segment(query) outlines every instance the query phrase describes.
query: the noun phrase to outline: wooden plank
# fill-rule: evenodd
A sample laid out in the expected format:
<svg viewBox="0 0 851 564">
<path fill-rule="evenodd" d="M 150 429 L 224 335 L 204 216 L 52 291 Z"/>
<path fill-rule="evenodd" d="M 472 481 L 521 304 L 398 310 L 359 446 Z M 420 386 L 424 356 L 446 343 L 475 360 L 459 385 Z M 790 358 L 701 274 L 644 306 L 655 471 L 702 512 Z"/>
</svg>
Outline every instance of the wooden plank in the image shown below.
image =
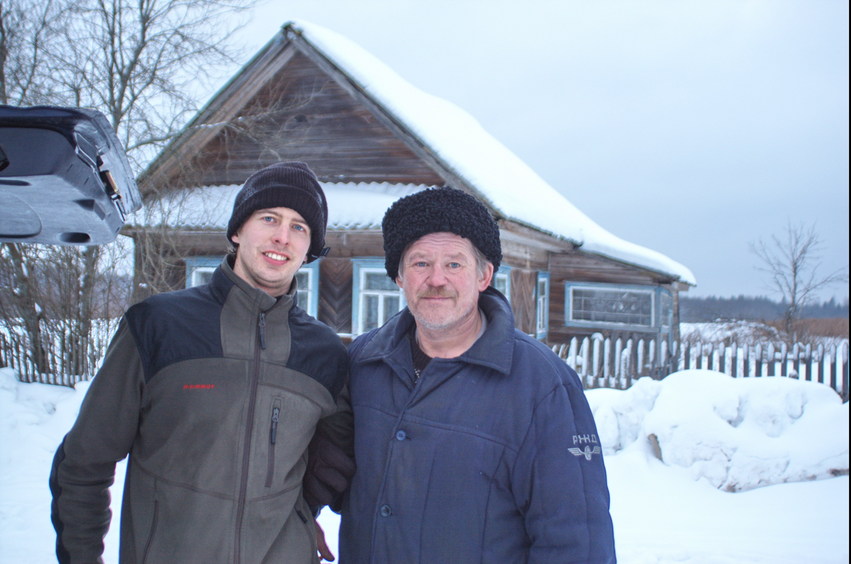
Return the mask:
<svg viewBox="0 0 851 564">
<path fill-rule="evenodd" d="M 352 296 L 351 292 L 353 272 L 352 262 L 344 258 L 326 257 L 320 260 L 319 291 L 317 318 L 338 333 L 351 334 L 352 330 Z"/>
<path fill-rule="evenodd" d="M 537 283 L 537 272 L 520 268 L 513 268 L 510 272 L 511 294 L 511 305 L 515 319 L 515 327 L 526 334 L 534 334 L 536 326 L 535 320 L 536 308 L 535 294 Z"/>
</svg>

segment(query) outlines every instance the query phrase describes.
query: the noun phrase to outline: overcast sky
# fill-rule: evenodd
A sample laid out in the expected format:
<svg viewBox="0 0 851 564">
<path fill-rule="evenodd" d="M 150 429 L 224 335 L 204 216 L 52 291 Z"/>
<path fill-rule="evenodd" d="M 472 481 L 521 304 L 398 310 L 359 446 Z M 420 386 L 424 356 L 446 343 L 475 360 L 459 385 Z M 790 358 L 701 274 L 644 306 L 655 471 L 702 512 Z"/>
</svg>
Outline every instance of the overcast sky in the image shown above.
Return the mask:
<svg viewBox="0 0 851 564">
<path fill-rule="evenodd" d="M 688 296 L 774 295 L 748 246 L 783 233 L 788 222 L 815 227 L 823 243 L 821 272 L 838 269 L 849 272 L 849 4 L 847 0 L 511 0 L 261 0 L 244 35 L 250 56 L 264 45 L 287 20 L 302 20 L 325 27 L 358 43 L 419 89 L 451 101 L 471 114 L 491 133 L 596 222 L 617 236 L 663 253 L 691 268 L 699 283 Z M 847 283 L 822 295 L 848 299 Z"/>
</svg>

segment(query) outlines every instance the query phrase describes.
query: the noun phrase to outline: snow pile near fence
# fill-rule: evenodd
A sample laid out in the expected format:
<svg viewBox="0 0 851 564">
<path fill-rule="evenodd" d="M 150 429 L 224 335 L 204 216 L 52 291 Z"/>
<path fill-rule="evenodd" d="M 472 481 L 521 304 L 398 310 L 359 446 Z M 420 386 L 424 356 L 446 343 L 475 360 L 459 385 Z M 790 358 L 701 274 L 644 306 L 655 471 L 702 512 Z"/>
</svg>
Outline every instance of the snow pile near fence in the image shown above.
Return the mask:
<svg viewBox="0 0 851 564">
<path fill-rule="evenodd" d="M 826 478 L 849 473 L 849 408 L 831 388 L 821 384 L 776 377 L 735 379 L 721 373 L 707 370 L 687 370 L 672 374 L 661 381 L 641 378 L 628 390 L 594 390 L 587 393 L 595 416 L 601 441 L 607 454 L 612 454 L 637 443 L 651 449 L 665 465 L 685 467 L 695 479 L 705 479 L 715 487 L 727 491 L 739 491 L 780 483 Z"/>
</svg>

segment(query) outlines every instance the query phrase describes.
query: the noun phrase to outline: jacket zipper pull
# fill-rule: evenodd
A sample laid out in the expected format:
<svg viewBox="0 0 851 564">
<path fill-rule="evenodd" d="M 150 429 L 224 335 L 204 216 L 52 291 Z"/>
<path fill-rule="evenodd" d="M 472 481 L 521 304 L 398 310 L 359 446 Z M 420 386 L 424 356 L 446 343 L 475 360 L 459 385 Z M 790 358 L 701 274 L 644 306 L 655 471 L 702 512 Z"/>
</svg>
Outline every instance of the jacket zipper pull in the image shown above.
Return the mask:
<svg viewBox="0 0 851 564">
<path fill-rule="evenodd" d="M 260 345 L 261 349 L 266 349 L 266 339 L 265 330 L 266 326 L 265 317 L 265 313 L 261 312 L 259 315 L 258 324 Z"/>
<path fill-rule="evenodd" d="M 274 445 L 276 442 L 277 429 L 279 421 L 280 411 L 280 407 L 274 407 L 272 413 L 271 425 L 270 432 L 270 443 Z"/>
</svg>

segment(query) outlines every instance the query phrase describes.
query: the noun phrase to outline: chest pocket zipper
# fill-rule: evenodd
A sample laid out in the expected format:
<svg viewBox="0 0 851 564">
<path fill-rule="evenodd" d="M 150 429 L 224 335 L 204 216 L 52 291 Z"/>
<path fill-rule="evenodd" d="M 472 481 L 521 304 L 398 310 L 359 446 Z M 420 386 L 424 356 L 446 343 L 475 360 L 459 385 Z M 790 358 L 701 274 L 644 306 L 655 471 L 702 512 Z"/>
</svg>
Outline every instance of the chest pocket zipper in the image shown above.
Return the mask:
<svg viewBox="0 0 851 564">
<path fill-rule="evenodd" d="M 269 439 L 270 440 L 267 467 L 267 474 L 265 487 L 271 487 L 274 475 L 275 467 L 275 451 L 277 439 L 277 435 L 282 403 L 280 399 L 274 399 L 271 415 Z"/>
</svg>

